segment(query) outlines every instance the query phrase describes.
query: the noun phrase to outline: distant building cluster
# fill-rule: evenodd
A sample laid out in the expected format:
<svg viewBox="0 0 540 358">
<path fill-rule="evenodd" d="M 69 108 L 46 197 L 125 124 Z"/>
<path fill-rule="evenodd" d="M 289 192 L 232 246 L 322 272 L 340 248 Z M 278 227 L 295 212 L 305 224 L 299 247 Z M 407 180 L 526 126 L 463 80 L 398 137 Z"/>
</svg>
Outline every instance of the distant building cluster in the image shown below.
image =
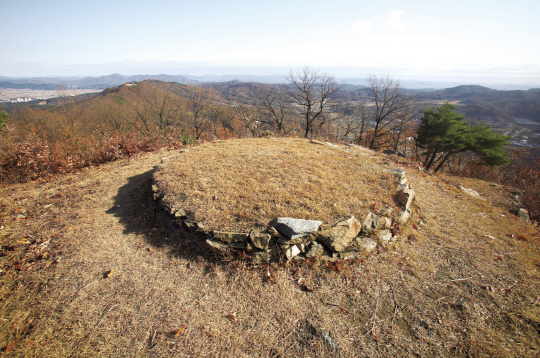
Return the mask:
<svg viewBox="0 0 540 358">
<path fill-rule="evenodd" d="M 28 102 L 36 100 L 40 99 L 39 98 L 23 97 L 17 97 L 19 98 L 15 98 L 0 100 L 0 102 L 9 103 L 15 103 Z"/>
<path fill-rule="evenodd" d="M 138 84 L 142 81 L 130 81 L 132 82 L 125 83 L 119 86 L 119 87 L 126 86 L 133 86 Z"/>
</svg>

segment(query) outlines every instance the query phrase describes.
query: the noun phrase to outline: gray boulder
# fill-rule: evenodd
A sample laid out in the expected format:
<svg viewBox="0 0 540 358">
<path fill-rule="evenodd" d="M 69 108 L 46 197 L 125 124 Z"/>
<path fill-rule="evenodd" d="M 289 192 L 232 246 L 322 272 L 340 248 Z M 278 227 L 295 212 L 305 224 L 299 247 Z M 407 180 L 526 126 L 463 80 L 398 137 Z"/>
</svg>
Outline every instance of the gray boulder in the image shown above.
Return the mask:
<svg viewBox="0 0 540 358">
<path fill-rule="evenodd" d="M 270 241 L 271 237 L 271 235 L 262 228 L 254 228 L 250 233 L 250 239 L 254 246 L 262 250 L 266 250 Z"/>
<path fill-rule="evenodd" d="M 244 242 L 248 239 L 249 235 L 244 233 L 222 232 L 216 231 L 215 230 L 213 234 L 214 238 L 226 243 L 240 242 Z"/>
<path fill-rule="evenodd" d="M 321 231 L 315 233 L 316 240 L 323 243 L 331 250 L 335 252 L 342 252 L 350 245 L 352 241 L 359 233 L 362 227 L 360 222 L 353 216 L 345 221 L 340 222 L 333 227 L 329 229 Z"/>
<path fill-rule="evenodd" d="M 227 246 L 215 241 L 207 239 L 202 244 L 205 251 L 208 251 L 213 252 L 219 254 L 225 254 L 228 250 Z"/>
<path fill-rule="evenodd" d="M 521 220 L 529 222 L 529 214 L 527 210 L 523 208 L 522 208 L 518 210 L 518 216 Z"/>
<path fill-rule="evenodd" d="M 306 257 L 318 257 L 323 255 L 325 251 L 322 245 L 316 242 L 313 242 L 310 249 L 306 254 Z"/>
<path fill-rule="evenodd" d="M 368 234 L 378 229 L 379 227 L 379 221 L 381 220 L 381 216 L 378 215 L 373 212 L 370 211 L 366 217 L 365 221 L 364 222 L 362 232 Z"/>
<path fill-rule="evenodd" d="M 319 227 L 322 223 L 321 221 L 300 219 L 291 218 L 285 217 L 281 217 L 276 220 L 272 225 L 277 231 L 286 236 L 292 239 L 306 235 L 315 232 Z"/>
<path fill-rule="evenodd" d="M 368 237 L 362 237 L 356 239 L 356 243 L 358 247 L 358 248 L 367 253 L 369 253 L 375 250 L 377 246 L 377 242 Z"/>
<path fill-rule="evenodd" d="M 408 210 L 413 201 L 415 197 L 415 193 L 412 189 L 408 188 L 410 189 L 403 189 L 398 191 L 397 196 L 397 200 L 404 206 L 405 210 Z"/>
</svg>

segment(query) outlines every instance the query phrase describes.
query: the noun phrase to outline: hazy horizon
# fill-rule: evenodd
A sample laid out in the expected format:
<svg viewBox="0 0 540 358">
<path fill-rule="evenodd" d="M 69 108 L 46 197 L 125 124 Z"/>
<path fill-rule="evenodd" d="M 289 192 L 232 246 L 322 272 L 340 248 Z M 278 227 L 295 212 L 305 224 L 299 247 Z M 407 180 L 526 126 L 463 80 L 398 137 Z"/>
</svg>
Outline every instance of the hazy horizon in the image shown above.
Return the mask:
<svg viewBox="0 0 540 358">
<path fill-rule="evenodd" d="M 3 20 L 0 24 L 0 44 L 5 55 L 0 58 L 0 76 L 14 77 L 99 76 L 117 73 L 124 75 L 154 74 L 189 75 L 285 75 L 291 70 L 307 66 L 339 77 L 364 78 L 369 74 L 384 74 L 400 80 L 435 81 L 469 84 L 540 84 L 540 47 L 534 45 L 540 38 L 540 28 L 537 24 L 540 2 L 529 0 L 504 1 L 456 0 L 450 3 L 411 1 L 406 3 L 388 0 L 370 3 L 348 0 L 333 3 L 315 0 L 276 1 L 265 3 L 242 0 L 223 2 L 213 0 L 199 1 L 108 1 L 78 2 L 59 0 L 49 2 L 4 0 L 0 4 Z"/>
<path fill-rule="evenodd" d="M 530 78 L 495 75 L 488 77 L 479 76 L 478 73 L 460 74 L 452 71 L 442 75 L 425 73 L 410 70 L 406 71 L 388 68 L 361 68 L 356 70 L 348 68 L 319 67 L 315 69 L 334 76 L 339 82 L 356 85 L 360 84 L 367 85 L 367 75 L 388 76 L 401 82 L 404 87 L 413 88 L 446 88 L 461 85 L 479 85 L 496 89 L 505 90 L 540 88 L 540 82 L 531 81 Z M 108 68 L 101 73 L 97 72 L 85 74 L 41 74 L 18 76 L 6 76 L 0 75 L 0 78 L 27 79 L 33 78 L 56 79 L 79 79 L 87 77 L 97 78 L 104 76 L 119 75 L 127 77 L 134 76 L 156 76 L 160 75 L 181 76 L 188 79 L 206 82 L 222 82 L 234 80 L 251 82 L 274 83 L 285 82 L 288 73 L 299 69 L 302 67 L 260 68 L 239 68 L 226 67 L 179 69 L 173 72 L 164 67 L 159 70 L 152 71 L 150 67 L 145 68 L 138 72 L 134 70 L 128 72 L 114 67 Z"/>
</svg>

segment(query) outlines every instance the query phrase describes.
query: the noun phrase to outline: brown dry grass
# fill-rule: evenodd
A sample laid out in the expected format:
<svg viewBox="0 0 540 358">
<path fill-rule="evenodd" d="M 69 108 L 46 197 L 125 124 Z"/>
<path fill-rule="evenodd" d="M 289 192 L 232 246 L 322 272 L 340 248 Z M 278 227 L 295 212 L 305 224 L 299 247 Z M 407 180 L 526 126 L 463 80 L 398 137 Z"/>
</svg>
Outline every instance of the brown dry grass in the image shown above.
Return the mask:
<svg viewBox="0 0 540 358">
<path fill-rule="evenodd" d="M 477 190 L 487 201 L 470 197 L 449 183 L 460 178 L 431 177 L 408 167 L 406 172 L 417 192 L 417 209 L 410 226 L 403 228 L 400 241 L 393 247 L 361 260 L 340 265 L 337 272 L 322 263 L 311 266 L 304 264 L 285 267 L 251 266 L 249 262 L 213 263 L 199 257 L 186 240 L 189 236 L 173 239 L 147 225 L 154 214 L 147 201 L 149 181 L 162 156 L 180 157 L 185 154 L 161 152 L 116 162 L 46 182 L 1 186 L 1 235 L 0 346 L 4 356 L 56 357 L 63 356 L 119 356 L 291 357 L 304 356 L 379 357 L 398 356 L 537 357 L 540 351 L 539 263 L 538 233 L 532 226 L 516 220 L 504 205 L 507 192 L 478 181 L 468 181 L 462 185 Z M 326 342 L 320 330 L 327 330 L 337 345 L 335 352 Z M 315 291 L 305 291 L 298 282 L 302 277 Z M 47 254 L 39 253 L 39 246 L 48 239 Z"/>
<path fill-rule="evenodd" d="M 275 217 L 289 217 L 319 220 L 331 224 L 349 216 L 364 217 L 372 204 L 381 202 L 394 206 L 392 196 L 395 190 L 395 182 L 373 158 L 363 155 L 353 148 L 339 148 L 311 143 L 306 139 L 243 139 L 208 143 L 194 148 L 173 161 L 169 161 L 160 167 L 154 175 L 157 185 L 165 195 L 164 202 L 178 209 L 183 208 L 191 218 L 211 230 L 234 231 L 248 231 L 256 225 L 268 225 Z"/>
</svg>

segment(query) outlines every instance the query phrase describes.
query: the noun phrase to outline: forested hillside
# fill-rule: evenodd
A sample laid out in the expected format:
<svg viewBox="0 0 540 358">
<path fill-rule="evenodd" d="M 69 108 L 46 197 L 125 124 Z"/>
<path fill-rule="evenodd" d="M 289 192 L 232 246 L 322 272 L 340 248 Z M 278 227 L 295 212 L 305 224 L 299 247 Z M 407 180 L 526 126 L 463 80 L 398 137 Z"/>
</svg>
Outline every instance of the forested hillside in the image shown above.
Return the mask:
<svg viewBox="0 0 540 358">
<path fill-rule="evenodd" d="M 68 172 L 164 147 L 176 147 L 208 140 L 265 136 L 295 136 L 321 139 L 333 142 L 347 142 L 379 150 L 391 150 L 439 171 L 449 171 L 466 175 L 488 172 L 470 168 L 479 165 L 487 169 L 492 180 L 527 187 L 532 215 L 537 215 L 538 198 L 533 194 L 540 190 L 534 182 L 538 168 L 535 153 L 523 146 L 522 152 L 507 150 L 512 163 L 500 168 L 501 162 L 496 161 L 498 169 L 490 169 L 477 144 L 452 138 L 452 146 L 446 144 L 433 152 L 434 146 L 422 147 L 416 139 L 426 109 L 435 109 L 447 101 L 454 103 L 456 112 L 464 115 L 463 125 L 459 125 L 460 136 L 479 139 L 479 133 L 491 133 L 490 129 L 478 123 L 483 121 L 497 131 L 513 135 L 512 141 L 523 141 L 527 144 L 535 144 L 539 136 L 535 135 L 540 90 L 518 91 L 498 91 L 478 86 L 463 86 L 430 93 L 406 90 L 390 78 L 370 77 L 370 87 L 341 85 L 332 77 L 307 69 L 289 77 L 284 85 L 268 85 L 235 81 L 197 86 L 152 80 L 129 82 L 94 95 L 88 94 L 77 97 L 60 97 L 52 100 L 5 107 L 7 111 L 7 124 L 3 129 L 2 154 L 0 158 L 0 179 L 5 182 L 24 181 Z M 506 142 L 483 139 L 483 143 L 502 144 Z"/>
</svg>

